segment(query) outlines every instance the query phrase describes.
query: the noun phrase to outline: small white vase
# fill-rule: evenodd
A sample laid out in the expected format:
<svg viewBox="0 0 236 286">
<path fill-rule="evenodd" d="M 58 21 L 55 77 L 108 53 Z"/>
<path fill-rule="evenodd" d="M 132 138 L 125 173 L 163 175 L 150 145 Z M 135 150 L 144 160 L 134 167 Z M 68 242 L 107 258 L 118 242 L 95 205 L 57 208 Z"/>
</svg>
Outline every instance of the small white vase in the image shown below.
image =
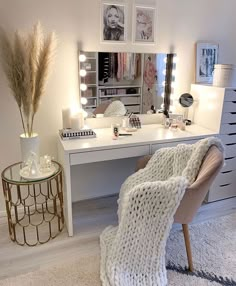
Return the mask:
<svg viewBox="0 0 236 286">
<path fill-rule="evenodd" d="M 22 162 L 26 163 L 29 158 L 31 154 L 31 152 L 34 152 L 37 156 L 39 159 L 39 137 L 37 133 L 33 133 L 31 137 L 28 137 L 28 134 L 21 134 L 20 137 L 21 154 L 21 158 Z"/>
</svg>

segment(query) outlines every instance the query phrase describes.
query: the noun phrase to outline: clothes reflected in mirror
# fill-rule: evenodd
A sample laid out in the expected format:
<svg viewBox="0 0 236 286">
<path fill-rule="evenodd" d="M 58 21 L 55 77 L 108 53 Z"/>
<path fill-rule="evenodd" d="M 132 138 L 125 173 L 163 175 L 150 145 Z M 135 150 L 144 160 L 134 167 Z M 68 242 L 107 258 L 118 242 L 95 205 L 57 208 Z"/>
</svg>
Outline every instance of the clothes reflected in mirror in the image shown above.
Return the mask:
<svg viewBox="0 0 236 286">
<path fill-rule="evenodd" d="M 103 34 L 104 40 L 119 41 L 124 41 L 124 8 L 123 6 L 113 5 L 104 5 L 105 10 L 103 15 L 104 17 L 104 25 Z"/>
<path fill-rule="evenodd" d="M 149 109 L 147 112 L 147 114 L 156 114 L 156 110 L 154 106 L 155 105 L 151 105 L 150 111 Z"/>
</svg>

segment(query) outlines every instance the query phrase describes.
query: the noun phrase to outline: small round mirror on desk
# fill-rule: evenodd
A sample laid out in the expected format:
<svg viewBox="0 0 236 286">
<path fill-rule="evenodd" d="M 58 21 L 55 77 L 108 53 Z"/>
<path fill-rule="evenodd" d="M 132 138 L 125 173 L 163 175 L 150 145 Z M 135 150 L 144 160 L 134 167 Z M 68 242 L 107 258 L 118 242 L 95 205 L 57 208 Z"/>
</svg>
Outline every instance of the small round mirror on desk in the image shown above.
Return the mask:
<svg viewBox="0 0 236 286">
<path fill-rule="evenodd" d="M 179 101 L 180 105 L 184 108 L 184 112 L 183 117 L 184 115 L 184 120 L 186 123 L 186 125 L 190 125 L 192 121 L 188 120 L 188 111 L 189 107 L 193 105 L 194 100 L 192 95 L 188 93 L 185 93 L 180 96 Z"/>
</svg>

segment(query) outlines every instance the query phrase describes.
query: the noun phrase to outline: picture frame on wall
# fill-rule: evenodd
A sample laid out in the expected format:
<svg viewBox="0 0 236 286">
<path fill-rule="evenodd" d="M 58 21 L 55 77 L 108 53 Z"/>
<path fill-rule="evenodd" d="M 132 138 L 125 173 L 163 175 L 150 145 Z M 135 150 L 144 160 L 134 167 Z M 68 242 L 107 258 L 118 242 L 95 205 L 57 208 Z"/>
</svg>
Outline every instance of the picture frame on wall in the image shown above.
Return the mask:
<svg viewBox="0 0 236 286">
<path fill-rule="evenodd" d="M 108 3 L 110 2 L 102 2 L 101 9 L 101 41 L 103 42 L 112 43 L 116 42 L 117 43 L 122 43 L 126 42 L 127 28 L 126 10 L 126 6 L 127 5 L 114 2 Z"/>
<path fill-rule="evenodd" d="M 213 81 L 213 77 L 214 65 L 218 63 L 219 44 L 213 43 L 197 42 L 196 45 L 196 83 L 207 83 L 211 84 Z"/>
<path fill-rule="evenodd" d="M 133 41 L 136 43 L 149 43 L 154 44 L 156 39 L 155 40 L 156 24 L 156 8 L 154 7 L 142 6 L 138 5 L 134 5 L 134 9 L 133 16 L 134 20 L 133 21 Z"/>
</svg>

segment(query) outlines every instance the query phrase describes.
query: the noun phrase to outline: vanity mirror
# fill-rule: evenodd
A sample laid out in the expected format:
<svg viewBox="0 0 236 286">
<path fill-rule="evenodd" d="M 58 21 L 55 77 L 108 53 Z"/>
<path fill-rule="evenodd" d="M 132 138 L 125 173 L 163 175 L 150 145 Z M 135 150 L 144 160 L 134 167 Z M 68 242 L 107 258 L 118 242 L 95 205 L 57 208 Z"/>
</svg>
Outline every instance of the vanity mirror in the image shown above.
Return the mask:
<svg viewBox="0 0 236 286">
<path fill-rule="evenodd" d="M 111 110 L 114 110 L 114 116 L 122 116 L 126 113 L 143 114 L 156 112 L 162 110 L 169 110 L 170 102 L 170 96 L 173 91 L 172 83 L 175 79 L 173 72 L 176 66 L 174 59 L 176 55 L 161 53 L 156 54 L 150 53 L 136 53 L 124 52 L 120 53 L 106 52 L 89 52 L 79 51 L 79 70 L 80 98 L 83 109 L 87 111 L 89 117 L 101 117 L 112 116 Z"/>
</svg>

